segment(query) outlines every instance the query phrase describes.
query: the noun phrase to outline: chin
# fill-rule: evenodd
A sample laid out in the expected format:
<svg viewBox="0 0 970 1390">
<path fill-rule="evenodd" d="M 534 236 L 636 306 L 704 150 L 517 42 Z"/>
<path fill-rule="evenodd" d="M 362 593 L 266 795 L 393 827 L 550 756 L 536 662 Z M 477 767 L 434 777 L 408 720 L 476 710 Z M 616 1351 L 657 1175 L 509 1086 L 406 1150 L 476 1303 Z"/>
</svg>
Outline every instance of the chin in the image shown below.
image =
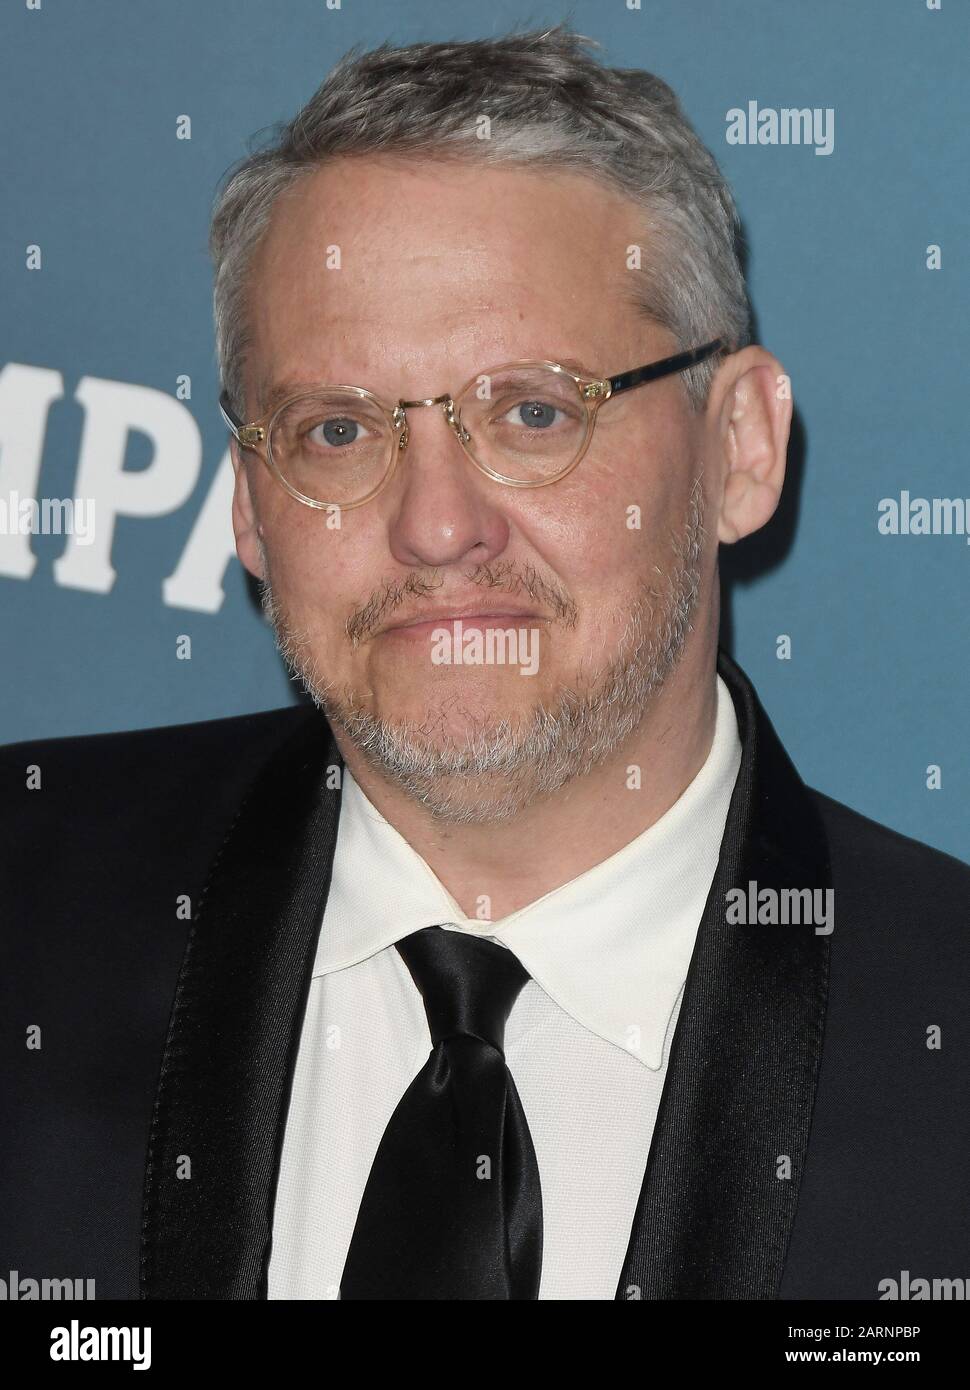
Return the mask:
<svg viewBox="0 0 970 1390">
<path fill-rule="evenodd" d="M 474 741 L 502 729 L 516 731 L 532 720 L 539 700 L 532 693 L 514 698 L 496 690 L 493 698 L 483 698 L 481 690 L 464 684 L 459 688 L 445 691 L 437 681 L 434 688 L 418 691 L 403 698 L 396 692 L 388 698 L 375 700 L 371 712 L 387 726 L 407 733 L 415 743 L 443 751 L 464 748 Z"/>
</svg>

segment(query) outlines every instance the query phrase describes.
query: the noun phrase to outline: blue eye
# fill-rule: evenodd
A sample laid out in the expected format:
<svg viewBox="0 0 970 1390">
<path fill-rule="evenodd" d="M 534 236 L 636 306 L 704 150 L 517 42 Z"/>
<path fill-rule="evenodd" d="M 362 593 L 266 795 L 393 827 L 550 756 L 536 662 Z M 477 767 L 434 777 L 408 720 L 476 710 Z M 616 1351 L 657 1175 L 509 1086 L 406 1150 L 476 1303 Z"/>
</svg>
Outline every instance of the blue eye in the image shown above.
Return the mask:
<svg viewBox="0 0 970 1390">
<path fill-rule="evenodd" d="M 364 428 L 359 421 L 346 417 L 332 417 L 314 426 L 313 434 L 317 430 L 322 431 L 323 439 L 327 444 L 335 448 L 344 447 L 362 441 L 368 432 Z"/>
<path fill-rule="evenodd" d="M 517 412 L 517 421 L 531 429 L 546 429 L 555 422 L 555 417 L 559 413 L 556 407 L 544 402 L 536 400 L 524 402 L 513 409 Z"/>
</svg>

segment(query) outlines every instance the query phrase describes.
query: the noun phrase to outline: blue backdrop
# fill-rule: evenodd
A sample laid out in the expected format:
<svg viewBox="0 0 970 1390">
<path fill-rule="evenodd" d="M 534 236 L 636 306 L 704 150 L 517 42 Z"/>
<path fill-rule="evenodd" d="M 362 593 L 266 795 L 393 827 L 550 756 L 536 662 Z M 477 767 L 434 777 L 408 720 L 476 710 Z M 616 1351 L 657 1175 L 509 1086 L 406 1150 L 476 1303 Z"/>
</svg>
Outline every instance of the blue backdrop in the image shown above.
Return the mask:
<svg viewBox="0 0 970 1390">
<path fill-rule="evenodd" d="M 216 184 L 260 130 L 292 115 L 350 44 L 475 37 L 566 21 L 601 42 L 606 63 L 651 69 L 671 84 L 734 187 L 750 248 L 748 271 L 759 339 L 778 355 L 793 379 L 797 417 L 785 501 L 768 531 L 721 557 L 726 563 L 724 638 L 750 675 L 805 780 L 873 817 L 970 861 L 970 727 L 967 720 L 970 491 L 964 423 L 968 395 L 970 6 L 957 0 L 582 0 L 571 5 L 500 0 L 400 4 L 394 0 L 207 0 L 8 0 L 0 14 L 3 221 L 0 248 L 0 583 L 3 665 L 0 741 L 175 723 L 270 708 L 297 699 L 230 544 L 227 437 L 218 413 L 206 226 Z M 824 137 L 814 144 L 737 143 L 738 117 L 769 108 L 817 110 Z M 61 534 L 30 534 L 23 499 L 94 497 L 99 524 L 93 545 Z M 909 532 L 890 533 L 888 498 L 914 517 Z M 179 636 L 192 637 L 192 660 L 175 658 Z M 792 659 L 777 657 L 786 636 Z"/>
</svg>

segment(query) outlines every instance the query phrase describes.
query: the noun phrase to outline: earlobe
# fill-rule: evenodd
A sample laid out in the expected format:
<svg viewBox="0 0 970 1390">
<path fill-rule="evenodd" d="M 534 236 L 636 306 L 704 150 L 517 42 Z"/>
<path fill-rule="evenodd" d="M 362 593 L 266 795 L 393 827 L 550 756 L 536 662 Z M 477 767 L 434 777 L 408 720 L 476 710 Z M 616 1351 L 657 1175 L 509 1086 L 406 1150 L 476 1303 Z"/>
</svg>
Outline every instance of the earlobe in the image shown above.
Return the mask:
<svg viewBox="0 0 970 1390">
<path fill-rule="evenodd" d="M 788 380 L 778 360 L 760 347 L 750 347 L 735 355 L 733 378 L 724 397 L 721 413 L 721 445 L 724 458 L 724 485 L 718 525 L 718 540 L 729 545 L 765 526 L 777 508 L 784 479 L 792 406 Z"/>
</svg>

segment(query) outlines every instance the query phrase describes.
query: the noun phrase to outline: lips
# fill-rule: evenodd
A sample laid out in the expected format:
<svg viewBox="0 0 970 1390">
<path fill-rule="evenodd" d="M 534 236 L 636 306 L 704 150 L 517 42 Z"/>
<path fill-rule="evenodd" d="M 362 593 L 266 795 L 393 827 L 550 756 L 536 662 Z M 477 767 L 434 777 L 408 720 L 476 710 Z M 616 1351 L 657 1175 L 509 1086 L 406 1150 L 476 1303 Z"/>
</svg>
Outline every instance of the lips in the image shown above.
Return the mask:
<svg viewBox="0 0 970 1390">
<path fill-rule="evenodd" d="M 526 621 L 536 622 L 542 620 L 538 614 L 526 610 L 504 611 L 479 609 L 475 610 L 439 612 L 430 614 L 426 613 L 389 625 L 385 632 L 408 630 L 406 629 L 459 622 L 467 626 L 485 625 L 506 626 L 517 624 Z"/>
</svg>

